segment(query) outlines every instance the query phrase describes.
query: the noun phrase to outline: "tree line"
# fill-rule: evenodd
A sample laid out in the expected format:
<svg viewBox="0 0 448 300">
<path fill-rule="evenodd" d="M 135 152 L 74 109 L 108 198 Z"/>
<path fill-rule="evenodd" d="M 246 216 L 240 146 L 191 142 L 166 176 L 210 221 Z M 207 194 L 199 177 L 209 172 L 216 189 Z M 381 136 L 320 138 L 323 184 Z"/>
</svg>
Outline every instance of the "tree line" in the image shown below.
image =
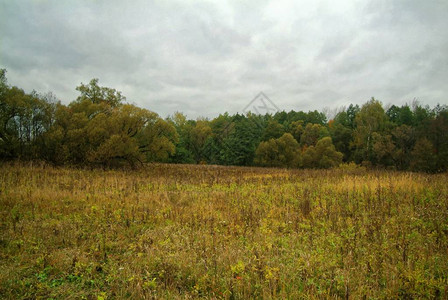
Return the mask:
<svg viewBox="0 0 448 300">
<path fill-rule="evenodd" d="M 56 165 L 84 165 L 112 167 L 124 165 L 135 167 L 146 162 L 197 163 L 227 165 L 302 168 L 329 168 L 352 162 L 366 166 L 430 172 L 442 172 L 448 169 L 448 106 L 438 105 L 432 108 L 418 104 L 384 107 L 381 102 L 373 98 L 361 106 L 352 105 L 339 111 L 330 121 L 323 112 L 283 111 L 272 114 L 222 114 L 212 119 L 189 120 L 184 114 L 177 112 L 164 119 L 153 112 L 128 103 L 123 95 L 115 89 L 100 86 L 97 78 L 77 87 L 79 97 L 67 105 L 62 104 L 52 93 L 42 94 L 36 92 L 26 93 L 18 87 L 9 85 L 6 78 L 6 70 L 0 69 L 0 160 L 43 160 Z"/>
</svg>

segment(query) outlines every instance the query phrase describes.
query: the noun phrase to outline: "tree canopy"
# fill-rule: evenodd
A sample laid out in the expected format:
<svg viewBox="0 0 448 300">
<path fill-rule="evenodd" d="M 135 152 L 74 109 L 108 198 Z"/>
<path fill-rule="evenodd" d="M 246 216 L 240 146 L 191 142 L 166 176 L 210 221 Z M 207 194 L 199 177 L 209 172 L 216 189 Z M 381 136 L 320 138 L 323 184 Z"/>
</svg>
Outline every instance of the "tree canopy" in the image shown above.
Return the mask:
<svg viewBox="0 0 448 300">
<path fill-rule="evenodd" d="M 81 83 L 76 89 L 79 93 L 78 97 L 67 105 L 62 104 L 52 93 L 42 94 L 35 91 L 27 93 L 18 87 L 8 85 L 6 70 L 0 68 L 0 160 L 43 160 L 55 164 L 111 166 L 129 165 L 135 167 L 146 162 L 194 163 L 295 168 L 329 168 L 337 166 L 343 162 L 353 162 L 375 167 L 432 172 L 442 172 L 448 169 L 448 109 L 447 105 L 423 106 L 415 101 L 410 105 L 384 107 L 379 100 L 372 98 L 360 107 L 352 104 L 341 110 L 329 121 L 323 112 L 284 111 L 263 115 L 251 114 L 222 114 L 213 119 L 190 120 L 180 111 L 164 120 L 154 112 L 128 103 L 122 93 L 112 88 L 100 86 L 98 79 L 93 79 L 87 84 Z"/>
</svg>

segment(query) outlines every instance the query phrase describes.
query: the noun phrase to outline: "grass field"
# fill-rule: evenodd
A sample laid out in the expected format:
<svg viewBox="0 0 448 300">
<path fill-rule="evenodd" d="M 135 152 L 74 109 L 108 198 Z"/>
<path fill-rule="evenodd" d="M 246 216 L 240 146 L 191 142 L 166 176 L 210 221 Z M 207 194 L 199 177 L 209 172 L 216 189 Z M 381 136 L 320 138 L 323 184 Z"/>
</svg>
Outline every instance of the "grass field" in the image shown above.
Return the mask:
<svg viewBox="0 0 448 300">
<path fill-rule="evenodd" d="M 6 163 L 0 167 L 0 299 L 32 299 L 36 298 L 71 299 L 211 298 L 216 299 L 315 299 L 324 298 L 377 299 L 448 298 L 448 174 L 435 175 L 365 170 L 353 168 L 330 170 L 297 170 L 156 164 L 137 171 L 117 171 L 83 170 Z"/>
</svg>

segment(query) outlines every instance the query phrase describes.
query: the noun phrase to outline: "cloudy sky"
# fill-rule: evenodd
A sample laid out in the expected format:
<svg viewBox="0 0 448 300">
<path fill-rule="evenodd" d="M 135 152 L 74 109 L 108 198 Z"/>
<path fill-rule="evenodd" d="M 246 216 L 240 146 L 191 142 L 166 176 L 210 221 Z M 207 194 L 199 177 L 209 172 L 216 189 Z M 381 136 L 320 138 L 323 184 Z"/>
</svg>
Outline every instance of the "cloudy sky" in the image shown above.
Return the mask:
<svg viewBox="0 0 448 300">
<path fill-rule="evenodd" d="M 282 110 L 320 110 L 325 107 L 334 108 L 354 103 L 362 104 L 373 96 L 386 104 L 403 104 L 417 98 L 422 104 L 448 104 L 448 0 L 358 0 L 244 1 L 240 0 L 216 1 L 108 1 L 104 0 L 68 1 L 47 1 L 43 0 L 23 1 L 0 0 L 0 68 L 6 68 L 9 83 L 23 88 L 28 92 L 34 89 L 40 92 L 52 91 L 65 104 L 77 98 L 76 86 L 99 77 L 100 85 L 115 88 L 124 94 L 128 101 L 156 112 L 164 117 L 176 111 L 185 112 L 190 119 L 201 116 L 213 117 L 226 111 L 232 113 L 241 112 L 261 90 Z"/>
</svg>

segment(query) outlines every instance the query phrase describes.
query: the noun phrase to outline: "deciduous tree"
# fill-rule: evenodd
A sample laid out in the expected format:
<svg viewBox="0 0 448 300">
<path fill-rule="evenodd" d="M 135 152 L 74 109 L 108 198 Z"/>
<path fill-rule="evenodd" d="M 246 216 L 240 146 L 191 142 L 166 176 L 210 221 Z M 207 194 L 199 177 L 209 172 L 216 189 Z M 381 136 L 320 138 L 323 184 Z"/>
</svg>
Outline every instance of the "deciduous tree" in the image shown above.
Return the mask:
<svg viewBox="0 0 448 300">
<path fill-rule="evenodd" d="M 374 161 L 373 139 L 373 135 L 375 132 L 382 133 L 386 126 L 387 117 L 381 104 L 382 103 L 373 98 L 363 105 L 361 109 L 357 114 L 355 120 L 355 125 L 353 145 L 356 150 L 357 158 L 358 162 L 363 160 Z"/>
<path fill-rule="evenodd" d="M 271 139 L 268 141 L 261 142 L 257 149 L 255 153 L 255 164 L 263 166 L 276 167 L 282 167 L 295 168 L 300 166 L 301 162 L 300 147 L 298 143 L 290 133 L 284 133 L 280 138 L 276 139 Z"/>
<path fill-rule="evenodd" d="M 338 166 L 342 161 L 343 153 L 336 151 L 335 147 L 332 142 L 331 137 L 324 137 L 317 142 L 316 146 L 311 146 L 306 148 L 303 154 L 303 166 L 306 168 L 329 168 Z"/>
</svg>

